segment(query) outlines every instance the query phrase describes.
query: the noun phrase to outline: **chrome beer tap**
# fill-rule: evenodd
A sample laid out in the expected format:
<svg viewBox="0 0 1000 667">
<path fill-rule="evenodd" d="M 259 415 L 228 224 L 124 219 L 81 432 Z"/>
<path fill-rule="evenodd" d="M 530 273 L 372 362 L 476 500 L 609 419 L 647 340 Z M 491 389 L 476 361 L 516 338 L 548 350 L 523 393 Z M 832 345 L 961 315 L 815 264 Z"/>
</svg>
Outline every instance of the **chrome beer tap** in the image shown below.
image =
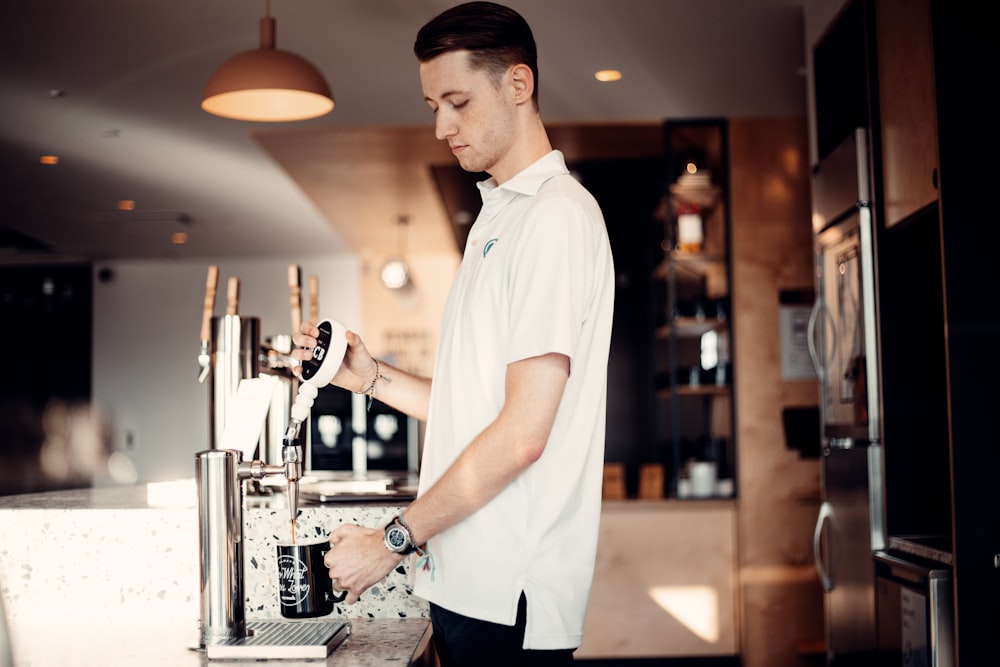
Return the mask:
<svg viewBox="0 0 1000 667">
<path fill-rule="evenodd" d="M 346 327 L 338 320 L 323 320 L 316 325 L 319 330 L 316 346 L 312 350 L 313 356 L 311 360 L 302 362 L 301 384 L 291 410 L 290 420 L 283 438 L 282 456 L 287 482 L 287 491 L 290 514 L 293 530 L 297 515 L 298 499 L 298 482 L 302 475 L 302 450 L 299 437 L 302 424 L 308 419 L 310 411 L 320 388 L 329 384 L 339 367 L 346 352 Z"/>
<path fill-rule="evenodd" d="M 243 533 L 243 480 L 258 479 L 273 474 L 285 474 L 285 466 L 268 465 L 258 460 L 242 462 L 242 452 L 234 449 L 212 449 L 196 453 L 196 477 L 198 497 L 201 593 L 200 604 L 200 647 L 245 637 L 247 633 L 245 614 L 243 563 L 244 544 Z"/>
<path fill-rule="evenodd" d="M 320 334 L 311 361 L 303 362 L 302 379 L 283 440 L 281 465 L 270 465 L 258 460 L 243 462 L 241 451 L 232 449 L 212 449 L 196 453 L 196 478 L 198 491 L 201 589 L 200 647 L 246 636 L 243 565 L 243 480 L 259 480 L 268 475 L 282 475 L 286 477 L 290 518 L 294 529 L 298 506 L 298 485 L 303 473 L 300 433 L 320 388 L 328 384 L 338 369 L 346 351 L 345 326 L 335 320 L 324 320 L 319 324 Z"/>
<path fill-rule="evenodd" d="M 301 383 L 295 401 L 291 409 L 291 418 L 284 434 L 282 442 L 282 462 L 287 484 L 287 495 L 291 522 L 294 530 L 298 507 L 298 483 L 303 474 L 302 451 L 300 433 L 303 422 L 308 418 L 309 411 L 318 392 L 317 388 L 311 384 Z"/>
</svg>

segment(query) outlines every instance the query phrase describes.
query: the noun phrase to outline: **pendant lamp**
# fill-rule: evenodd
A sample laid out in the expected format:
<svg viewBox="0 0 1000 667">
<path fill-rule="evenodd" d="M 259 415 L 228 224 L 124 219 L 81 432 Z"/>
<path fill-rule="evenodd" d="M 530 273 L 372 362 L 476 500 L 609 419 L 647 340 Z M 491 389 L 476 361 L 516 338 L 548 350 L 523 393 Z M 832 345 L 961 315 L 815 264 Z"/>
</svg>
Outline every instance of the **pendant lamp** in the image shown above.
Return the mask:
<svg viewBox="0 0 1000 667">
<path fill-rule="evenodd" d="M 296 54 L 275 48 L 276 23 L 270 15 L 270 0 L 267 1 L 265 17 L 260 19 L 260 48 L 240 53 L 222 63 L 209 79 L 204 90 L 201 108 L 211 114 L 230 119 L 264 122 L 283 122 L 310 119 L 329 113 L 334 107 L 333 95 L 323 75 L 310 62 Z"/>
<path fill-rule="evenodd" d="M 400 216 L 397 220 L 399 235 L 399 250 L 398 254 L 390 258 L 383 266 L 380 273 L 380 278 L 386 287 L 393 290 L 401 290 L 412 285 L 409 268 L 405 260 L 405 241 L 404 236 L 408 222 L 408 216 Z"/>
</svg>

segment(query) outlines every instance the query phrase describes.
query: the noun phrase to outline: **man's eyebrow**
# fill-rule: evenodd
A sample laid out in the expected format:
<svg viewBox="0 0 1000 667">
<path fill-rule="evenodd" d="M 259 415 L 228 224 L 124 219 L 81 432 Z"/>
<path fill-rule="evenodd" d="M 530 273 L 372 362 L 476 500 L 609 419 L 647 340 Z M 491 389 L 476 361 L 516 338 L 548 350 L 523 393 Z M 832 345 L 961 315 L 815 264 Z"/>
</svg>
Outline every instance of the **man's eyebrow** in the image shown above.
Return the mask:
<svg viewBox="0 0 1000 667">
<path fill-rule="evenodd" d="M 440 95 L 440 100 L 445 100 L 452 96 L 464 94 L 463 91 L 457 90 L 453 90 L 451 91 L 447 91 Z M 425 96 L 424 99 L 428 102 L 433 102 L 435 99 L 428 96 Z"/>
</svg>

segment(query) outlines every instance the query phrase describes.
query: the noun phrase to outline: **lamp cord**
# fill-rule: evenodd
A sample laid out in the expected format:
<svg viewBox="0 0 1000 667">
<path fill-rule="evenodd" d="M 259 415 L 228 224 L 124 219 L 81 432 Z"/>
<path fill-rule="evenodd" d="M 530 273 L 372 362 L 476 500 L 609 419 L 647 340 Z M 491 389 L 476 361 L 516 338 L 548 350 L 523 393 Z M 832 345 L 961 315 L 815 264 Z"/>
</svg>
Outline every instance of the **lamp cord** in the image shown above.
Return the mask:
<svg viewBox="0 0 1000 667">
<path fill-rule="evenodd" d="M 406 242 L 406 235 L 408 223 L 408 216 L 404 215 L 400 215 L 397 221 L 400 230 L 397 236 L 399 256 L 402 260 L 405 256 Z"/>
</svg>

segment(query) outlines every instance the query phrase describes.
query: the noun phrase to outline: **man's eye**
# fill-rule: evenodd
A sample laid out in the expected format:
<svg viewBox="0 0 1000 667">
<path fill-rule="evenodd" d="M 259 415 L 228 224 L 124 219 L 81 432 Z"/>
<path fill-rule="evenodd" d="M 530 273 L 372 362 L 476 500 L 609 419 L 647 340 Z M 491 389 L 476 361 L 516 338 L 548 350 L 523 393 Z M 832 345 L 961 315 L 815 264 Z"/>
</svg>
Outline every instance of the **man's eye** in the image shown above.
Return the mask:
<svg viewBox="0 0 1000 667">
<path fill-rule="evenodd" d="M 454 103 L 451 105 L 453 109 L 458 110 L 463 108 L 468 104 L 468 100 L 465 100 L 465 101 Z"/>
</svg>

